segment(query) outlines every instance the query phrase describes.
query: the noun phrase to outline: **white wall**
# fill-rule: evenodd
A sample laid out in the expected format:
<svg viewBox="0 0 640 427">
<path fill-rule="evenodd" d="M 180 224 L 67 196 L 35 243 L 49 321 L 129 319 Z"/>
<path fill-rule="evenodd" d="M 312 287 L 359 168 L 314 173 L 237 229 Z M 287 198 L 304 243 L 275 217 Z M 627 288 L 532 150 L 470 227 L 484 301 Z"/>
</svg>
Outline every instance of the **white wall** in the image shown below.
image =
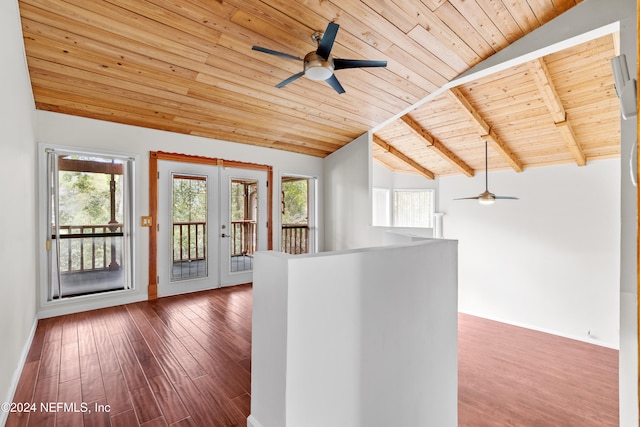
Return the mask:
<svg viewBox="0 0 640 427">
<path fill-rule="evenodd" d="M 428 179 L 422 175 L 391 171 L 377 161 L 373 161 L 372 166 L 372 185 L 376 187 L 402 189 L 438 189 L 438 179 L 432 180 Z M 436 205 L 436 212 L 438 208 Z"/>
<path fill-rule="evenodd" d="M 36 320 L 35 307 L 35 288 L 36 278 L 34 264 L 36 254 L 35 241 L 35 162 L 32 127 L 34 106 L 27 74 L 17 0 L 0 2 L 0 43 L 4 62 L 0 68 L 0 136 L 0 198 L 2 205 L 0 212 L 0 222 L 3 226 L 0 241 L 0 269 L 2 276 L 0 283 L 0 342 L 2 346 L 0 353 L 0 402 L 11 402 L 15 387 Z M 0 410 L 0 425 L 4 424 L 7 414 Z"/>
<path fill-rule="evenodd" d="M 137 127 L 43 111 L 36 111 L 36 139 L 38 143 L 69 146 L 84 149 L 92 149 L 136 155 L 136 222 L 136 271 L 135 280 L 136 292 L 124 297 L 106 297 L 100 300 L 95 300 L 89 305 L 85 302 L 73 303 L 62 309 L 58 307 L 40 309 L 41 316 L 54 315 L 59 313 L 145 299 L 147 294 L 148 272 L 148 229 L 140 226 L 140 216 L 148 214 L 148 160 L 150 151 L 163 151 L 272 165 L 274 178 L 273 223 L 274 230 L 280 230 L 279 199 L 280 183 L 277 178 L 284 173 L 318 177 L 322 183 L 323 159 L 277 150 Z M 319 247 L 323 248 L 322 232 L 319 234 Z M 320 212 L 318 224 L 322 231 L 322 212 Z M 322 188 L 319 184 L 318 194 L 322 195 Z"/>
<path fill-rule="evenodd" d="M 520 174 L 510 171 L 490 172 L 489 189 L 497 195 L 518 196 L 520 201 L 500 200 L 486 207 L 473 200 L 452 200 L 456 198 L 476 195 L 484 191 L 484 174 L 479 174 L 472 179 L 461 176 L 442 178 L 440 182 L 440 205 L 445 214 L 445 238 L 459 239 L 460 294 L 459 311 L 614 347 L 618 346 L 619 303 L 620 209 L 619 160 L 614 159 L 590 162 L 586 167 L 564 165 L 528 169 Z"/>
<path fill-rule="evenodd" d="M 369 133 L 365 134 L 325 158 L 324 172 L 325 182 L 324 204 L 325 222 L 325 249 L 331 251 L 364 247 L 377 245 L 377 241 L 371 236 L 371 201 L 370 197 L 371 179 L 371 145 Z"/>
<path fill-rule="evenodd" d="M 313 256 L 294 256 L 271 252 L 256 253 L 255 269 L 252 363 L 252 403 L 250 425 L 266 427 L 365 427 L 457 426 L 457 287 L 456 241 L 432 240 L 416 244 L 320 254 Z"/>
<path fill-rule="evenodd" d="M 637 117 L 629 120 L 621 120 L 621 172 L 620 181 L 622 197 L 621 210 L 620 306 L 620 357 L 619 361 L 620 405 L 620 425 L 624 427 L 629 426 L 637 426 L 639 418 L 638 391 L 638 267 L 638 220 L 637 203 L 638 189 L 632 186 L 630 178 L 629 158 L 633 144 L 637 142 Z M 630 12 L 621 23 L 621 52 L 626 55 L 630 76 L 637 76 L 637 43 L 638 37 L 636 11 L 631 12 L 630 6 Z"/>
</svg>

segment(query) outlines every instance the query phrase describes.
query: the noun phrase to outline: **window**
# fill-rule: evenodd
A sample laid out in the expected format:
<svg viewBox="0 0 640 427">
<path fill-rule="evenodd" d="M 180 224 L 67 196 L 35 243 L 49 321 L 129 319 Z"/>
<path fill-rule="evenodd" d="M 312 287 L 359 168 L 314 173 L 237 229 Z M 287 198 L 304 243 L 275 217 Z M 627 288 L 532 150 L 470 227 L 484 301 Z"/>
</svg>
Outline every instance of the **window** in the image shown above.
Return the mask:
<svg viewBox="0 0 640 427">
<path fill-rule="evenodd" d="M 434 211 L 434 190 L 429 189 L 427 190 L 393 190 L 393 227 L 414 227 L 431 228 Z"/>
<path fill-rule="evenodd" d="M 46 215 L 44 219 L 46 247 L 46 295 L 47 301 L 132 288 L 132 266 L 133 241 L 131 237 L 133 212 L 133 158 L 93 153 L 79 153 L 60 150 L 46 149 Z"/>
<path fill-rule="evenodd" d="M 433 189 L 399 190 L 373 187 L 372 192 L 372 222 L 373 226 L 391 227 L 424 228 L 432 228 L 435 209 L 434 202 L 435 198 Z"/>
</svg>

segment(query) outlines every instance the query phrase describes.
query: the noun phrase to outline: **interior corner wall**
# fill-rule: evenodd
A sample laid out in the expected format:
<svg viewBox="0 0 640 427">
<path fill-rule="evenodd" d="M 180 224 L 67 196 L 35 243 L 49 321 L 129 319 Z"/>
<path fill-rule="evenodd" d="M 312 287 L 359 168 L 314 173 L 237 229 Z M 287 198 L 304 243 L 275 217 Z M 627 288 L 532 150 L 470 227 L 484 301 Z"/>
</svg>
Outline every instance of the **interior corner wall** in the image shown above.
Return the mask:
<svg viewBox="0 0 640 427">
<path fill-rule="evenodd" d="M 478 194 L 484 189 L 484 173 L 470 179 L 462 176 L 440 178 L 440 206 L 444 213 L 444 237 L 459 240 L 459 310 L 463 312 L 616 348 L 619 342 L 620 184 L 620 165 L 618 159 L 591 161 L 584 167 L 561 165 L 527 169 L 523 174 L 510 171 L 490 172 L 489 187 L 494 194 L 518 196 L 520 200 L 499 200 L 487 207 L 474 200 L 452 200 Z"/>
<path fill-rule="evenodd" d="M 325 230 L 325 250 L 332 251 L 360 248 L 375 245 L 370 235 L 371 213 L 370 189 L 372 160 L 370 135 L 366 133 L 325 158 L 324 163 L 325 190 L 324 195 Z"/>
<path fill-rule="evenodd" d="M 38 143 L 58 145 L 87 150 L 96 150 L 134 155 L 138 158 L 135 167 L 136 178 L 135 193 L 135 217 L 148 215 L 149 205 L 149 151 L 161 151 L 272 165 L 274 178 L 287 174 L 292 174 L 317 177 L 320 184 L 318 188 L 318 197 L 322 198 L 323 164 L 322 158 L 267 148 L 151 129 L 38 110 L 36 114 L 36 139 Z M 136 290 L 129 298 L 133 301 L 147 298 L 148 268 L 148 229 L 140 226 L 140 220 L 136 218 L 134 231 L 136 235 L 135 266 L 135 275 L 134 279 Z M 280 182 L 274 182 L 273 213 L 273 230 L 280 230 Z M 109 303 L 109 296 L 100 303 L 105 306 L 124 303 L 123 301 Z M 323 223 L 322 210 L 318 216 L 318 227 L 322 231 Z M 322 250 L 324 242 L 321 232 L 318 238 L 319 249 Z M 70 310 L 83 310 L 82 306 Z M 42 307 L 39 315 L 44 316 Z"/>
<path fill-rule="evenodd" d="M 3 56 L 3 64 L 0 68 L 0 134 L 2 139 L 0 145 L 0 198 L 2 205 L 0 212 L 0 222 L 3 226 L 0 242 L 0 269 L 2 276 L 0 283 L 0 342 L 2 346 L 0 353 L 0 402 L 11 401 L 36 321 L 35 298 L 36 271 L 33 261 L 36 257 L 35 238 L 35 162 L 33 126 L 34 103 L 28 78 L 17 0 L 0 2 L 0 43 Z M 7 413 L 0 411 L 0 425 L 4 424 Z"/>
</svg>

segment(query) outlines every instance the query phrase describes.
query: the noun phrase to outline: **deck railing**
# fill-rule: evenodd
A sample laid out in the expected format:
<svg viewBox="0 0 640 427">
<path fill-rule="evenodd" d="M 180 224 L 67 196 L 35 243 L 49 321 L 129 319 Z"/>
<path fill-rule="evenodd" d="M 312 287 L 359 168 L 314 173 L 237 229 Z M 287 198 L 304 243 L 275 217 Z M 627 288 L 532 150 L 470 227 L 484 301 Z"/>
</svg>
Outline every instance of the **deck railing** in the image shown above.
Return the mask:
<svg viewBox="0 0 640 427">
<path fill-rule="evenodd" d="M 173 262 L 182 262 L 206 260 L 206 222 L 175 222 L 173 225 Z"/>
<path fill-rule="evenodd" d="M 69 273 L 112 270 L 118 270 L 122 264 L 122 250 L 123 224 L 116 223 L 103 225 L 68 225 L 60 226 L 58 235 L 52 235 L 53 240 L 59 237 L 60 241 L 60 273 Z"/>
<path fill-rule="evenodd" d="M 231 228 L 231 256 L 253 255 L 256 249 L 256 222 L 253 220 L 245 220 L 241 221 L 232 221 Z"/>
<path fill-rule="evenodd" d="M 206 259 L 206 222 L 179 222 L 173 224 L 174 239 L 173 258 L 174 262 L 185 262 L 202 260 Z M 230 244 L 231 256 L 254 255 L 256 248 L 256 222 L 252 219 L 242 221 L 232 221 L 231 226 Z M 282 229 L 282 242 L 283 252 L 294 254 L 309 253 L 309 226 L 305 224 L 283 224 Z"/>
<path fill-rule="evenodd" d="M 301 254 L 309 252 L 309 226 L 306 224 L 282 224 L 282 248 L 283 252 L 291 254 Z"/>
<path fill-rule="evenodd" d="M 179 262 L 198 261 L 206 259 L 206 222 L 178 222 L 173 224 L 174 241 L 173 254 L 173 258 L 174 262 Z M 231 226 L 230 246 L 231 256 L 252 255 L 256 249 L 256 240 L 255 236 L 256 222 L 252 220 L 244 221 L 232 221 Z"/>
</svg>

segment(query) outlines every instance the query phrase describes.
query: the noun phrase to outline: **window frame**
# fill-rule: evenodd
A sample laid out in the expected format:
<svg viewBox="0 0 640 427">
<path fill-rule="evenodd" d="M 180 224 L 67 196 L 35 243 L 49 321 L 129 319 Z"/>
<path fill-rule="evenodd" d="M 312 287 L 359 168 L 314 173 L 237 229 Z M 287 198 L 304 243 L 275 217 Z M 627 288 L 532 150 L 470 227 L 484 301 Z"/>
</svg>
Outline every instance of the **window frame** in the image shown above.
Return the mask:
<svg viewBox="0 0 640 427">
<path fill-rule="evenodd" d="M 137 250 L 136 237 L 136 191 L 138 179 L 136 165 L 138 161 L 138 155 L 99 149 L 39 143 L 38 148 L 38 236 L 39 281 L 38 292 L 39 310 L 44 310 L 52 315 L 63 314 L 75 311 L 86 304 L 91 304 L 91 307 L 100 307 L 104 304 L 95 305 L 92 301 L 112 299 L 118 295 L 122 296 L 136 293 L 138 290 L 136 284 L 136 254 Z M 125 244 L 126 258 L 129 264 L 125 272 L 125 289 L 106 292 L 93 293 L 68 297 L 50 298 L 49 291 L 49 254 L 47 249 L 54 244 L 49 234 L 50 220 L 48 216 L 51 212 L 48 199 L 50 195 L 49 157 L 50 153 L 55 153 L 59 156 L 70 155 L 77 155 L 91 157 L 119 159 L 123 161 L 126 176 L 124 184 L 128 202 L 124 214 L 125 223 L 123 232 L 127 243 Z"/>
</svg>

